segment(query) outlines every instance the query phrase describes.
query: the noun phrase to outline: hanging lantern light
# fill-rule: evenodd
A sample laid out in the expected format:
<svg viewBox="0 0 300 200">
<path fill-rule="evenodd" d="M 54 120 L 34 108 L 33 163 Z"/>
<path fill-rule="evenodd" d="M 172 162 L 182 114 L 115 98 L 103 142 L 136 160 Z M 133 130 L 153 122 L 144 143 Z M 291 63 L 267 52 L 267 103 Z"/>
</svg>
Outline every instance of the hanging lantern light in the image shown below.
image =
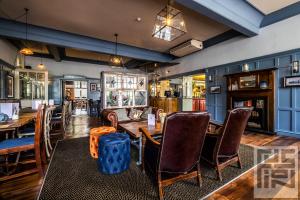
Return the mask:
<svg viewBox="0 0 300 200">
<path fill-rule="evenodd" d="M 183 35 L 187 32 L 182 12 L 179 10 L 171 6 L 169 1 L 166 7 L 161 10 L 157 15 L 155 21 L 153 32 L 152 36 L 161 39 L 168 41 L 171 41 Z"/>
<path fill-rule="evenodd" d="M 37 67 L 40 69 L 44 69 L 45 67 L 44 63 L 43 65 L 43 59 L 41 55 L 41 61 L 39 65 Z M 41 53 L 42 51 L 43 46 L 41 44 Z"/>
<path fill-rule="evenodd" d="M 33 55 L 34 54 L 32 50 L 29 48 L 26 47 L 22 48 L 19 52 L 24 55 L 26 56 L 31 55 Z M 28 26 L 28 15 L 29 9 L 27 8 L 25 8 L 25 12 L 26 22 L 25 26 L 26 28 L 26 33 L 25 31 L 26 35 L 26 42 L 27 42 Z"/>
<path fill-rule="evenodd" d="M 118 56 L 118 51 L 117 53 L 118 49 L 118 34 L 113 35 L 115 36 L 115 53 L 111 58 L 110 60 L 113 65 L 118 66 L 123 66 L 123 61 L 121 56 Z"/>
</svg>

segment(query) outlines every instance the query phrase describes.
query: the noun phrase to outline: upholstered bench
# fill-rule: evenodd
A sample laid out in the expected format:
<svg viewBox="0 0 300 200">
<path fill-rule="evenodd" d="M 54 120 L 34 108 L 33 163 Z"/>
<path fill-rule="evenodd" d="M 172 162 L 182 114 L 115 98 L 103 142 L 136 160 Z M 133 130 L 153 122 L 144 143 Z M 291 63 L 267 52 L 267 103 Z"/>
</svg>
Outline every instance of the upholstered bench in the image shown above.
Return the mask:
<svg viewBox="0 0 300 200">
<path fill-rule="evenodd" d="M 103 173 L 106 174 L 115 174 L 120 173 L 128 169 L 130 164 L 130 139 L 128 135 L 124 133 L 116 133 L 112 134 L 104 135 L 100 138 L 99 144 L 99 148 L 98 153 L 99 153 L 98 160 L 98 170 Z"/>
<path fill-rule="evenodd" d="M 103 127 L 94 128 L 90 130 L 90 153 L 93 158 L 97 159 L 98 157 L 98 147 L 99 139 L 102 135 L 116 132 L 116 129 L 114 127 L 102 126 Z"/>
</svg>

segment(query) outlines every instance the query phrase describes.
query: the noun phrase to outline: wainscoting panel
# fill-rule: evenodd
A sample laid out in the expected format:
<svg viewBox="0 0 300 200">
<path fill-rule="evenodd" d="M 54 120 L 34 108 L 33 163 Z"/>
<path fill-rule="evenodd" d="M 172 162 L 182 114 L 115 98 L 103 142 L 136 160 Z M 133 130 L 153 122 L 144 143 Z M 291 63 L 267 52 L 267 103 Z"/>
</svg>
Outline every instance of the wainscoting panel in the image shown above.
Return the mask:
<svg viewBox="0 0 300 200">
<path fill-rule="evenodd" d="M 271 68 L 275 66 L 275 58 L 269 58 L 267 59 L 263 59 L 258 62 L 258 66 L 260 70 L 261 69 Z"/>
<path fill-rule="evenodd" d="M 297 109 L 300 109 L 300 88 L 294 88 L 295 98 L 295 102 L 294 100 L 295 104 L 295 108 Z M 298 123 L 299 122 L 300 125 L 300 118 L 297 119 L 299 119 Z"/>
<path fill-rule="evenodd" d="M 295 129 L 296 134 L 300 134 L 300 111 L 296 111 L 295 114 L 295 128 L 296 130 Z"/>
<path fill-rule="evenodd" d="M 292 120 L 291 122 L 292 116 L 292 111 L 284 110 L 280 110 L 278 111 L 279 123 L 279 130 L 289 132 L 293 131 L 292 130 Z"/>
<path fill-rule="evenodd" d="M 292 92 L 291 88 L 283 89 L 284 88 L 279 88 L 278 95 L 278 104 L 279 108 L 291 108 L 292 106 Z"/>
</svg>

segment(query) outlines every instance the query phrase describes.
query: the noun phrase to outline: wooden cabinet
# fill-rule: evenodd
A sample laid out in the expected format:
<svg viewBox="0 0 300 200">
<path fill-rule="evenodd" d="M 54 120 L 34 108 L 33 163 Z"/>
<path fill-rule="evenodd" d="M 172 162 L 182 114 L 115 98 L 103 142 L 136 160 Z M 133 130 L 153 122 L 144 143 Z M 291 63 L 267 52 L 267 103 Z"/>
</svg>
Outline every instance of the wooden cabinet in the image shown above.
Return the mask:
<svg viewBox="0 0 300 200">
<path fill-rule="evenodd" d="M 248 130 L 249 130 L 267 133 L 274 133 L 274 120 L 275 122 L 274 109 L 275 105 L 274 103 L 275 99 L 274 84 L 275 69 L 267 69 L 265 70 L 260 70 L 241 73 L 226 75 L 227 79 L 227 84 L 228 88 L 227 93 L 227 109 L 232 109 L 240 107 L 252 107 L 253 110 L 249 119 L 248 124 Z"/>
<path fill-rule="evenodd" d="M 150 105 L 158 108 L 163 109 L 163 111 L 169 114 L 178 111 L 178 98 L 173 98 L 155 97 L 151 97 L 150 101 Z"/>
</svg>

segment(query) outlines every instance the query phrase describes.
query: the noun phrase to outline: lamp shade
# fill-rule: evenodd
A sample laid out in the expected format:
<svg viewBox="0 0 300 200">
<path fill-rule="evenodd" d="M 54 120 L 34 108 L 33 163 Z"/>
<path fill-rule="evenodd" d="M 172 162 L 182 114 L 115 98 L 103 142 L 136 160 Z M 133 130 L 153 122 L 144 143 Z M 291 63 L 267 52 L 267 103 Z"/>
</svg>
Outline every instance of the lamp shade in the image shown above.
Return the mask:
<svg viewBox="0 0 300 200">
<path fill-rule="evenodd" d="M 168 41 L 171 41 L 183 35 L 187 32 L 185 24 L 183 17 L 182 12 L 175 8 L 169 5 L 168 5 L 160 11 L 157 15 L 155 21 L 153 32 L 152 36 L 161 39 Z"/>
<path fill-rule="evenodd" d="M 33 55 L 34 54 L 32 50 L 28 48 L 24 47 L 26 48 L 22 48 L 19 52 L 24 55 Z"/>
</svg>

